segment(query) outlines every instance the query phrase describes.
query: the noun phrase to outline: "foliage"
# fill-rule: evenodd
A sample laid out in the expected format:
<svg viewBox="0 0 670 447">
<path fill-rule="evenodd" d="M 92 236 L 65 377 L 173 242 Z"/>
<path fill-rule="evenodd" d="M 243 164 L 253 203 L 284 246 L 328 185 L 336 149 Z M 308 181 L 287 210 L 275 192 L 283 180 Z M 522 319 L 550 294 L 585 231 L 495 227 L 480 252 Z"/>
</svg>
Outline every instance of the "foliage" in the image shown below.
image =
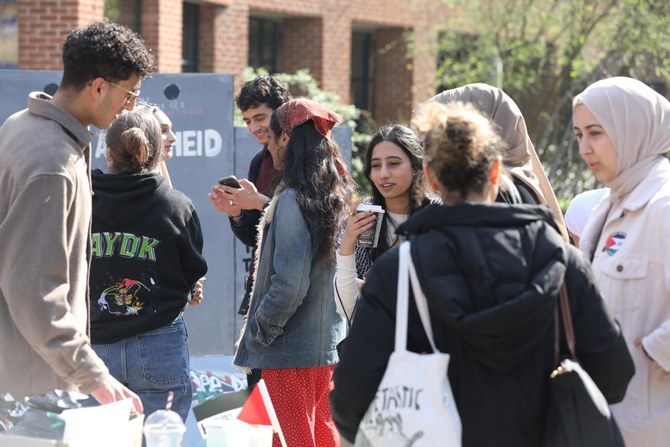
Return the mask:
<svg viewBox="0 0 670 447">
<path fill-rule="evenodd" d="M 343 117 L 343 125 L 352 128 L 352 175 L 365 194 L 369 193 L 368 182 L 363 173 L 363 157 L 368 144 L 371 139 L 371 135 L 359 132 L 356 125 L 361 115 L 361 111 L 353 105 L 343 103 L 336 93 L 323 90 L 319 87 L 318 81 L 305 69 L 292 74 L 282 73 L 277 73 L 273 75 L 285 83 L 289 88 L 293 97 L 304 97 L 322 104 Z M 255 69 L 248 66 L 243 75 L 245 81 L 250 80 L 259 75 L 267 74 L 266 70 L 262 68 Z M 242 119 L 241 112 L 235 107 L 235 126 L 245 126 Z"/>
<path fill-rule="evenodd" d="M 114 22 L 119 22 L 120 11 L 119 0 L 104 0 L 104 17 Z"/>
<path fill-rule="evenodd" d="M 670 81 L 670 28 L 666 22 L 670 12 L 670 3 L 665 0 L 507 0 L 503 2 L 492 0 L 442 0 L 457 11 L 457 22 L 449 24 L 449 31 L 441 32 L 438 83 L 442 89 L 473 82 L 486 82 L 502 88 L 517 102 L 524 113 L 529 131 L 559 198 L 567 198 L 582 190 L 596 186 L 592 175 L 584 170 L 572 135 L 571 102 L 573 97 L 589 84 L 600 78 L 616 75 L 626 75 L 649 81 Z"/>
</svg>

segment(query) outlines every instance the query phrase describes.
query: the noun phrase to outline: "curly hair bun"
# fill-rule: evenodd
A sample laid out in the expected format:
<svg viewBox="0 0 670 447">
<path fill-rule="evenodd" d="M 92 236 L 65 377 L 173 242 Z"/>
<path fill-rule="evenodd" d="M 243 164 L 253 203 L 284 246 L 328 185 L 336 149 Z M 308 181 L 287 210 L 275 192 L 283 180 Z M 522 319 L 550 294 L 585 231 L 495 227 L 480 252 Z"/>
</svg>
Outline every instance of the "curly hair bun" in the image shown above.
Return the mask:
<svg viewBox="0 0 670 447">
<path fill-rule="evenodd" d="M 501 155 L 503 143 L 490 119 L 483 115 L 471 105 L 459 102 L 451 103 L 446 105 L 435 102 L 429 102 L 420 107 L 412 121 L 413 126 L 423 138 L 425 151 L 425 158 L 438 175 L 440 181 L 446 190 L 461 193 L 464 198 L 470 191 L 481 192 L 487 183 L 489 167 L 492 161 Z"/>
</svg>

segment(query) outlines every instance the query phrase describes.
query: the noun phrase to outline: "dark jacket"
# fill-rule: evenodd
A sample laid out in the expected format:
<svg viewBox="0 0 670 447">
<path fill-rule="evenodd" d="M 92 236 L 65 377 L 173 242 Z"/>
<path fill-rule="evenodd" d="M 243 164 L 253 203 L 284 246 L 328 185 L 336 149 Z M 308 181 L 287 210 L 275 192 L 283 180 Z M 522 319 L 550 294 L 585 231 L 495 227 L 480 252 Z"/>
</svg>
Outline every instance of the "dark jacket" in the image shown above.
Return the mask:
<svg viewBox="0 0 670 447">
<path fill-rule="evenodd" d="M 207 264 L 202 255 L 203 238 L 199 220 L 192 203 L 183 193 L 168 186 L 159 174 L 111 175 L 95 170 L 92 175 L 94 195 L 93 200 L 92 242 L 93 259 L 91 265 L 90 284 L 91 339 L 93 343 L 112 343 L 165 325 L 174 320 L 186 306 L 191 288 L 207 272 Z"/>
<path fill-rule="evenodd" d="M 241 222 L 237 224 L 230 218 L 231 229 L 235 235 L 241 242 L 250 247 L 256 246 L 257 232 L 257 226 L 261 216 L 261 212 L 257 210 L 242 210 Z M 259 175 L 263 158 L 263 154 L 266 149 L 265 147 L 255 155 L 250 162 L 248 175 L 247 179 L 255 185 Z"/>
<path fill-rule="evenodd" d="M 577 357 L 611 404 L 620 401 L 634 372 L 632 361 L 617 324 L 608 313 L 594 284 L 589 264 L 577 250 L 565 244 L 560 235 L 549 225 L 553 218 L 548 208 L 524 205 L 480 204 L 464 204 L 451 207 L 431 206 L 413 215 L 399 230 L 409 234 L 412 256 L 429 305 L 432 325 L 438 350 L 451 354 L 449 377 L 463 425 L 463 446 L 501 446 L 534 447 L 540 445 L 543 410 L 546 405 L 549 375 L 553 368 L 554 314 L 561 285 L 566 282 L 570 299 L 577 344 Z M 372 400 L 394 346 L 398 250 L 392 249 L 378 260 L 368 276 L 351 330 L 334 376 L 335 388 L 330 396 L 333 417 L 343 436 L 350 441 L 355 437 L 357 426 Z M 416 307 L 411 299 L 408 350 L 427 353 L 431 348 L 421 327 Z"/>
<path fill-rule="evenodd" d="M 249 307 L 249 303 L 253 282 L 253 260 L 255 256 L 256 247 L 256 243 L 258 235 L 257 227 L 259 223 L 262 212 L 254 209 L 255 210 L 242 210 L 241 222 L 237 223 L 231 218 L 229 219 L 232 231 L 239 240 L 246 245 L 252 248 L 251 258 L 252 262 L 249 268 L 248 274 L 245 278 L 244 284 L 245 294 L 238 310 L 238 314 L 246 316 Z M 267 179 L 264 185 L 259 184 L 259 177 L 261 173 L 263 162 L 266 156 L 267 148 L 266 144 L 263 149 L 254 156 L 250 163 L 248 175 L 247 179 L 257 187 L 261 193 L 270 198 L 273 197 L 274 189 L 278 182 L 279 171 L 271 170 L 270 178 Z M 272 163 L 270 158 L 267 162 Z"/>
</svg>

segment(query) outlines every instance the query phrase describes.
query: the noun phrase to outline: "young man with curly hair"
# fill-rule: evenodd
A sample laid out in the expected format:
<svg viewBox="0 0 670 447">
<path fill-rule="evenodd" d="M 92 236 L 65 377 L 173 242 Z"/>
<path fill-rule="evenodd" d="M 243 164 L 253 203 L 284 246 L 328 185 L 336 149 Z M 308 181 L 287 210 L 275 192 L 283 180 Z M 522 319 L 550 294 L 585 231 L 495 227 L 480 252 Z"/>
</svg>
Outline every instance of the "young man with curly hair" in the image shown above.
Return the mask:
<svg viewBox="0 0 670 447">
<path fill-rule="evenodd" d="M 234 188 L 227 186 L 214 186 L 210 195 L 210 200 L 218 210 L 229 215 L 232 229 L 241 242 L 249 246 L 254 246 L 256 241 L 256 228 L 262 211 L 272 195 L 278 173 L 274 168 L 272 159 L 267 149 L 269 139 L 268 128 L 272 112 L 290 99 L 290 94 L 285 84 L 273 76 L 263 75 L 246 82 L 241 89 L 236 99 L 236 103 L 241 112 L 247 128 L 263 147 L 254 157 L 250 164 L 248 178 L 240 181 L 241 188 Z"/>
<path fill-rule="evenodd" d="M 106 129 L 122 111 L 134 108 L 141 82 L 154 70 L 155 60 L 139 36 L 119 24 L 103 21 L 73 31 L 66 37 L 63 48 L 63 75 L 61 83 L 53 98 L 39 91 L 29 94 L 28 108 L 10 116 L 0 129 L 0 389 L 18 398 L 55 389 L 77 390 L 90 394 L 103 403 L 130 397 L 139 411 L 142 407 L 138 397 L 111 376 L 107 368 L 91 348 L 88 336 L 88 269 L 90 257 L 91 190 L 90 179 L 90 125 Z"/>
</svg>

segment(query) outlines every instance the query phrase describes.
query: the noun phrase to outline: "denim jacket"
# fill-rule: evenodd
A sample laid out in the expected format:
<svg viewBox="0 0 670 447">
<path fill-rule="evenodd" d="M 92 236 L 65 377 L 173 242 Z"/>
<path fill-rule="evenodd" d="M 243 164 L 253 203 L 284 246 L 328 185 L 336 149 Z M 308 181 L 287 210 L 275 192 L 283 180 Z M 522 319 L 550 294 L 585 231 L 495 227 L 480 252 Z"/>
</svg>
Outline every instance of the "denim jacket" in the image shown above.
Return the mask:
<svg viewBox="0 0 670 447">
<path fill-rule="evenodd" d="M 335 261 L 320 262 L 314 261 L 313 230 L 301 213 L 295 191 L 287 188 L 277 193 L 265 212 L 259 224 L 259 237 L 254 286 L 250 306 L 237 347 L 234 364 L 241 367 L 256 368 L 296 368 L 332 365 L 338 362 L 336 346 L 345 336 L 345 322 L 336 312 L 332 285 L 335 269 Z"/>
</svg>

